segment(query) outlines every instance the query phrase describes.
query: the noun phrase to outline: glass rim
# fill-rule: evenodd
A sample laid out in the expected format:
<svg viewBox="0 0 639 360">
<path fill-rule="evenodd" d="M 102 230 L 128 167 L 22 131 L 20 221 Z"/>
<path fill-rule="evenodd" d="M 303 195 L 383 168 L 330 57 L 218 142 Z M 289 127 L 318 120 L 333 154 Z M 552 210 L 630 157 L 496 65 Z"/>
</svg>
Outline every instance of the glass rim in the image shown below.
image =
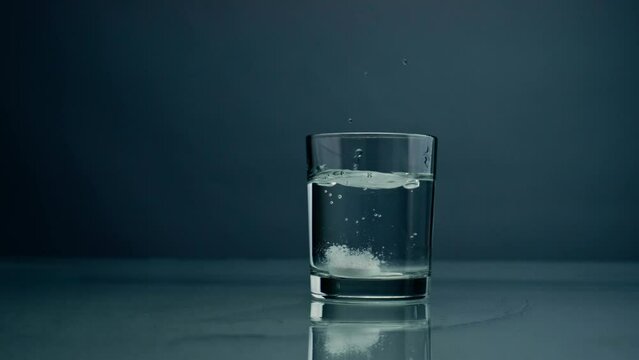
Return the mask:
<svg viewBox="0 0 639 360">
<path fill-rule="evenodd" d="M 323 133 L 311 134 L 307 135 L 307 139 L 311 139 L 329 137 L 361 138 L 390 138 L 407 139 L 411 138 L 424 139 L 433 139 L 437 140 L 436 136 L 429 134 L 401 133 L 389 132 L 335 132 L 331 133 Z"/>
</svg>

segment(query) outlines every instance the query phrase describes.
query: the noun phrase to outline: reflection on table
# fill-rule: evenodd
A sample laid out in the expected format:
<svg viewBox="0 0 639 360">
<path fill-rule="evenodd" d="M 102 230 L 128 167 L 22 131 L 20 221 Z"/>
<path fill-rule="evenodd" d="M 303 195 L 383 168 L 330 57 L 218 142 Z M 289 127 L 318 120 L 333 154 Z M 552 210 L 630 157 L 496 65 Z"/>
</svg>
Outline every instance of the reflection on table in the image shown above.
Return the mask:
<svg viewBox="0 0 639 360">
<path fill-rule="evenodd" d="M 430 360 L 430 330 L 428 305 L 424 301 L 400 302 L 345 302 L 313 300 L 310 305 L 311 324 L 309 329 L 308 360 L 341 359 L 355 360 L 359 359 L 414 360 Z"/>
</svg>

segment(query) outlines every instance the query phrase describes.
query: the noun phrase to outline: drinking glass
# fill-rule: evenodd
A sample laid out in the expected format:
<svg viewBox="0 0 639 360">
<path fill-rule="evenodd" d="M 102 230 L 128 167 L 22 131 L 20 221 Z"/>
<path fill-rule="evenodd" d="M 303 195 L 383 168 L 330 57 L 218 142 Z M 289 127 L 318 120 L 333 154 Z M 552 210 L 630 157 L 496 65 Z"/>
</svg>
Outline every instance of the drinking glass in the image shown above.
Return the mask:
<svg viewBox="0 0 639 360">
<path fill-rule="evenodd" d="M 390 133 L 328 133 L 311 135 L 306 138 L 308 171 L 307 176 L 310 251 L 311 295 L 320 298 L 353 298 L 400 299 L 425 297 L 429 293 L 436 144 L 436 137 L 429 135 Z"/>
</svg>

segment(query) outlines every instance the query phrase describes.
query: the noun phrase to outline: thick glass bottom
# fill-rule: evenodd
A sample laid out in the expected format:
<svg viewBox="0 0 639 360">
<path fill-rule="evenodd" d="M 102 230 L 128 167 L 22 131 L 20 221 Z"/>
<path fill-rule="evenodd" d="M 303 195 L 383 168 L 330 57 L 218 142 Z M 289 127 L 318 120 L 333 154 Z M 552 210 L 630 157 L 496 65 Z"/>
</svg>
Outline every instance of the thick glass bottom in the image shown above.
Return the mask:
<svg viewBox="0 0 639 360">
<path fill-rule="evenodd" d="M 396 299 L 416 299 L 428 297 L 430 281 L 428 277 L 410 278 L 378 279 L 351 278 L 326 277 L 310 274 L 311 291 L 311 295 L 316 298 L 325 299 L 387 299 L 391 300 Z"/>
</svg>

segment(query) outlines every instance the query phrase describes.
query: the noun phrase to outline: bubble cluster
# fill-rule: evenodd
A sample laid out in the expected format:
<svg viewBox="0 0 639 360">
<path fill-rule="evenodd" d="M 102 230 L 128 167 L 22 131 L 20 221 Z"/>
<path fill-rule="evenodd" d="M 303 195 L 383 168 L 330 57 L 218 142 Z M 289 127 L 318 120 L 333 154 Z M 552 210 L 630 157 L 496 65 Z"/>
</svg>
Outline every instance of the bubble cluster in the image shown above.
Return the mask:
<svg viewBox="0 0 639 360">
<path fill-rule="evenodd" d="M 350 248 L 345 245 L 332 245 L 325 251 L 325 261 L 332 273 L 346 275 L 371 275 L 380 273 L 382 260 L 375 255 L 370 249 L 362 249 Z"/>
</svg>

